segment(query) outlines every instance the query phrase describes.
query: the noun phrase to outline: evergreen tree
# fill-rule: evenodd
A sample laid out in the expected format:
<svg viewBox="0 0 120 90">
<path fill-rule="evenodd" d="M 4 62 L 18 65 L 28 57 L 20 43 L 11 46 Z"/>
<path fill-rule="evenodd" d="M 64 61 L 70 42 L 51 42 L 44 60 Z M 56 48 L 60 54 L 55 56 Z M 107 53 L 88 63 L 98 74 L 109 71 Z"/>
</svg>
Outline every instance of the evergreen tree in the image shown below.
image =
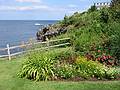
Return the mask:
<svg viewBox="0 0 120 90">
<path fill-rule="evenodd" d="M 68 21 L 68 16 L 66 14 L 64 17 L 64 23 L 67 27 Z"/>
<path fill-rule="evenodd" d="M 88 12 L 92 12 L 97 10 L 97 9 L 95 5 L 93 5 L 93 7 L 92 5 L 90 9 L 88 9 Z"/>
</svg>

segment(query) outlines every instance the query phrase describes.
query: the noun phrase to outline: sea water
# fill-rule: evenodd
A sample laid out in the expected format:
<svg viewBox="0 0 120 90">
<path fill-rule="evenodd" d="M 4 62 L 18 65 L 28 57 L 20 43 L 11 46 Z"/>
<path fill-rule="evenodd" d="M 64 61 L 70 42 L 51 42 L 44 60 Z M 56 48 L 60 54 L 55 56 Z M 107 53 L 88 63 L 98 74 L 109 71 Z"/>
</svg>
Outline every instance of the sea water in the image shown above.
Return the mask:
<svg viewBox="0 0 120 90">
<path fill-rule="evenodd" d="M 10 47 L 22 44 L 24 42 L 29 42 L 30 39 L 32 38 L 33 40 L 33 37 L 35 41 L 36 39 L 36 34 L 39 30 L 41 28 L 40 25 L 44 25 L 53 24 L 57 22 L 58 21 L 50 20 L 41 20 L 43 21 L 39 20 L 0 20 L 0 48 L 1 49 L 2 48 L 6 48 L 8 43 L 10 46 Z M 21 52 L 19 51 L 25 51 L 22 49 L 16 48 L 18 49 L 13 49 L 12 48 L 11 53 Z M 5 51 L 1 51 L 0 49 L 0 51 L 0 55 L 5 55 L 7 54 L 7 50 Z"/>
<path fill-rule="evenodd" d="M 19 44 L 20 43 L 24 41 L 25 42 L 26 42 L 31 38 L 36 38 L 36 34 L 40 27 L 39 25 L 35 25 L 36 23 L 42 25 L 53 24 L 57 22 L 58 21 L 50 20 L 41 20 L 43 21 L 39 20 L 0 20 L 0 48 L 5 48 L 6 46 L 6 44 L 10 44 L 10 46 L 14 46 Z"/>
</svg>

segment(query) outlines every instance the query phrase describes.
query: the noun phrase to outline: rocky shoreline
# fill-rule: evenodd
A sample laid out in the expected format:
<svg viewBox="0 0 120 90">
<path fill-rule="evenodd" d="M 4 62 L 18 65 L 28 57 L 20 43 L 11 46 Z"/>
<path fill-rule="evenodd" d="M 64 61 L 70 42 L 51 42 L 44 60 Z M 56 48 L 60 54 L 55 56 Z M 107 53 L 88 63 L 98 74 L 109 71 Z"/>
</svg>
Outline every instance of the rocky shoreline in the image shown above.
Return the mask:
<svg viewBox="0 0 120 90">
<path fill-rule="evenodd" d="M 45 26 L 42 28 L 36 33 L 37 41 L 42 41 L 40 42 L 46 41 L 46 40 L 51 38 L 54 37 L 58 36 L 59 35 L 63 34 L 67 32 L 67 28 L 65 26 L 57 27 L 53 25 L 48 25 L 46 26 Z"/>
</svg>

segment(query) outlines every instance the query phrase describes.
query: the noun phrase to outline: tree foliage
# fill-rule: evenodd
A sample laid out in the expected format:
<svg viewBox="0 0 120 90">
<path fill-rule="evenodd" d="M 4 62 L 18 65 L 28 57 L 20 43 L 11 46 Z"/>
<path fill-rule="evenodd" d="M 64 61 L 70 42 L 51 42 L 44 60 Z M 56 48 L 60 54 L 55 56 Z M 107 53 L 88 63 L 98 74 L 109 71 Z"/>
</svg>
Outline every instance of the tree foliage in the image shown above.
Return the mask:
<svg viewBox="0 0 120 90">
<path fill-rule="evenodd" d="M 88 12 L 92 12 L 97 10 L 97 9 L 95 5 L 93 5 L 93 7 L 92 5 L 90 9 L 88 9 Z"/>
</svg>

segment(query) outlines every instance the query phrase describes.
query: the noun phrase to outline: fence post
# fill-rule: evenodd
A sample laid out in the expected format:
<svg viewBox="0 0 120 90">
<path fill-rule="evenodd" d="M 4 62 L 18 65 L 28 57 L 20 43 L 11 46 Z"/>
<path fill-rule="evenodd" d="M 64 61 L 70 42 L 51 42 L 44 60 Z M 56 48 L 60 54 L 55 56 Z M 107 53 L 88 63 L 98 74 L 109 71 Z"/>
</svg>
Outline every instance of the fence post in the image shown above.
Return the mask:
<svg viewBox="0 0 120 90">
<path fill-rule="evenodd" d="M 10 60 L 11 60 L 10 49 L 9 44 L 7 44 L 7 51 L 9 59 Z"/>
<path fill-rule="evenodd" d="M 49 48 L 50 44 L 49 46 L 49 40 L 47 36 L 46 38 L 48 50 Z"/>
</svg>

